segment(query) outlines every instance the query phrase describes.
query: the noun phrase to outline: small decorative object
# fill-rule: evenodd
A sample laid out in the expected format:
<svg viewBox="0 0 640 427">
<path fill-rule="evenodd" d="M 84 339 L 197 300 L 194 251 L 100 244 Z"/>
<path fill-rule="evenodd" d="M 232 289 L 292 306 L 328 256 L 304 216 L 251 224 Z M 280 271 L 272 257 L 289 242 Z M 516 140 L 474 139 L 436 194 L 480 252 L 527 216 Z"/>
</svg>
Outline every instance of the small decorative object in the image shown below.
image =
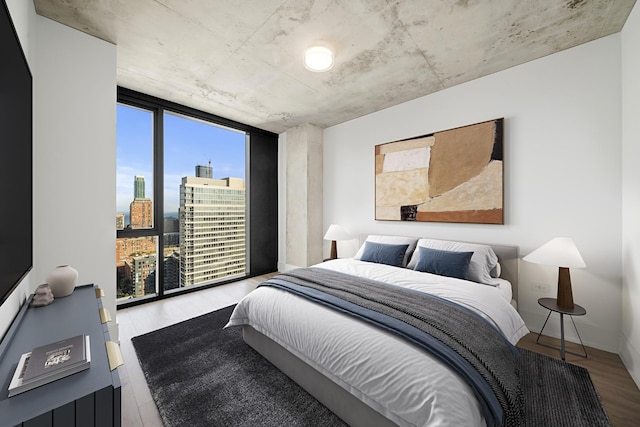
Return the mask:
<svg viewBox="0 0 640 427">
<path fill-rule="evenodd" d="M 45 306 L 49 304 L 54 301 L 54 296 L 49 285 L 47 284 L 40 284 L 36 289 L 31 304 L 32 307 L 38 307 Z"/>
<path fill-rule="evenodd" d="M 57 267 L 52 271 L 51 271 L 47 277 L 47 281 L 55 298 L 59 298 L 67 296 L 73 292 L 78 276 L 78 271 L 68 265 L 62 265 Z"/>
</svg>

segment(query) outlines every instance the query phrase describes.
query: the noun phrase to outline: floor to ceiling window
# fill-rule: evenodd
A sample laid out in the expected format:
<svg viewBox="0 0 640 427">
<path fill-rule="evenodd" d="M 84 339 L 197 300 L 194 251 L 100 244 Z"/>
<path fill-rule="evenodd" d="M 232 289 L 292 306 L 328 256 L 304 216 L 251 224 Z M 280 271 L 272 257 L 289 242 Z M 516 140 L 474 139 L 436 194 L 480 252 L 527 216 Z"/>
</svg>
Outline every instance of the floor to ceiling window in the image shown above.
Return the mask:
<svg viewBox="0 0 640 427">
<path fill-rule="evenodd" d="M 116 199 L 116 229 L 123 230 L 116 242 L 117 299 L 126 299 L 155 294 L 156 289 L 154 273 L 156 269 L 157 235 L 154 231 L 153 193 L 154 183 L 154 112 L 140 108 L 119 104 L 117 108 L 117 128 L 116 132 L 117 146 Z M 120 237 L 121 234 L 129 237 Z"/>
<path fill-rule="evenodd" d="M 245 133 L 216 126 L 206 122 L 171 113 L 164 113 L 164 236 L 165 250 L 164 290 L 202 284 L 244 274 L 246 270 L 246 247 L 245 218 L 246 202 L 245 179 Z"/>
<path fill-rule="evenodd" d="M 117 108 L 117 183 L 116 246 L 117 296 L 119 307 L 168 294 L 228 281 L 234 278 L 246 277 L 248 273 L 247 162 L 250 133 L 210 121 L 203 113 L 197 117 L 146 100 L 120 96 Z"/>
</svg>

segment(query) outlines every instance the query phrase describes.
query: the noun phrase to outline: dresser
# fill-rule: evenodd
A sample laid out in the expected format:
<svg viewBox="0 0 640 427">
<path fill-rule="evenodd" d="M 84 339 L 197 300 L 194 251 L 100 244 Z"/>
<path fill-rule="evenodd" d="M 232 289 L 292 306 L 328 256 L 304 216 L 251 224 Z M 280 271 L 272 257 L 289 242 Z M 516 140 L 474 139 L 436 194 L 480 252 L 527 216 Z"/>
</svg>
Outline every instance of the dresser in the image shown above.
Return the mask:
<svg viewBox="0 0 640 427">
<path fill-rule="evenodd" d="M 111 320 L 110 315 L 102 305 L 102 289 L 93 285 L 77 286 L 70 296 L 56 299 L 49 305 L 42 307 L 29 307 L 30 298 L 23 306 L 0 344 L 0 426 L 50 427 L 121 426 L 121 385 L 117 367 L 122 361 L 118 345 L 110 340 L 107 323 Z M 39 346 L 81 334 L 90 335 L 91 360 L 89 369 L 76 373 L 12 397 L 8 397 L 8 387 L 21 355 Z"/>
</svg>

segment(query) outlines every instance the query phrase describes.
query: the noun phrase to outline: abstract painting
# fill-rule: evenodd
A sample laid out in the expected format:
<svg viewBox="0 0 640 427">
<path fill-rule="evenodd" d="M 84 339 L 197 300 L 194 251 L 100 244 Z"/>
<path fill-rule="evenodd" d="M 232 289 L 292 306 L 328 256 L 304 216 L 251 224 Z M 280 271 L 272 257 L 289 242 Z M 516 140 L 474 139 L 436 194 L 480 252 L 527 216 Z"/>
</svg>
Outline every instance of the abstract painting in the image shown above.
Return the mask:
<svg viewBox="0 0 640 427">
<path fill-rule="evenodd" d="M 375 146 L 375 220 L 383 220 L 497 224 L 504 224 L 503 205 L 503 118 L 493 120 Z"/>
</svg>

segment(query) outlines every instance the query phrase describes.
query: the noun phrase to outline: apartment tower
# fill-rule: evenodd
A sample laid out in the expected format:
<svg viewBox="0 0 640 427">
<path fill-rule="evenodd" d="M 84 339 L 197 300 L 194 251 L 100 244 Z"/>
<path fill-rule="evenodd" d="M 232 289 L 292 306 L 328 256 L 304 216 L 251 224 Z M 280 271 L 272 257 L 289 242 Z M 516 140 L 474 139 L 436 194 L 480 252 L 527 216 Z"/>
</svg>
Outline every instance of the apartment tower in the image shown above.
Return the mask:
<svg viewBox="0 0 640 427">
<path fill-rule="evenodd" d="M 196 177 L 183 177 L 180 190 L 179 226 L 180 234 L 180 287 L 209 282 L 244 274 L 246 270 L 245 187 L 243 179 L 230 177 L 221 179 L 213 179 L 211 166 L 196 166 Z"/>
<path fill-rule="evenodd" d="M 143 176 L 135 176 L 134 181 L 134 199 L 130 205 L 130 225 L 132 229 L 147 228 L 153 228 L 153 203 L 151 199 L 145 198 L 145 182 Z"/>
</svg>

